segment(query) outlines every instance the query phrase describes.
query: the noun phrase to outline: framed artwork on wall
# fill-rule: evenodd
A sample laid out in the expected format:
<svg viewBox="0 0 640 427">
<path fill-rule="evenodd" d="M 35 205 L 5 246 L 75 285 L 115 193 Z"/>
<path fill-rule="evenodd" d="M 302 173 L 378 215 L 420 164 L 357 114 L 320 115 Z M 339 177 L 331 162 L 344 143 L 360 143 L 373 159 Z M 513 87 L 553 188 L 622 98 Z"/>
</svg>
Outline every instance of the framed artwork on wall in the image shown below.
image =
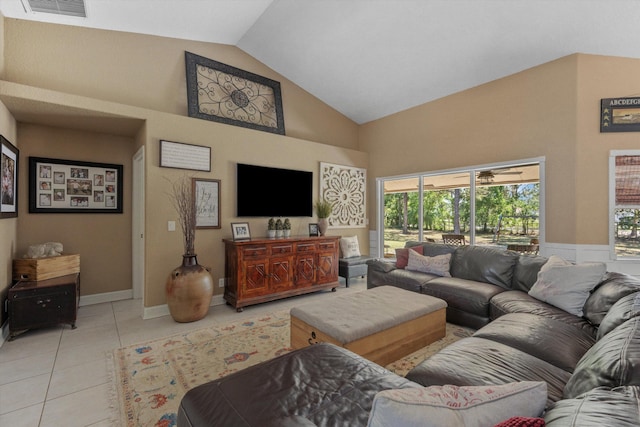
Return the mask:
<svg viewBox="0 0 640 427">
<path fill-rule="evenodd" d="M 18 178 L 19 150 L 12 144 L 2 136 L 0 135 L 1 150 L 0 159 L 0 174 L 1 178 L 0 191 L 0 218 L 10 218 L 18 216 Z"/>
<path fill-rule="evenodd" d="M 600 132 L 640 132 L 640 97 L 628 97 L 626 98 L 613 98 L 601 99 L 601 109 Z"/>
<path fill-rule="evenodd" d="M 320 162 L 320 199 L 329 202 L 333 208 L 328 219 L 331 228 L 366 228 L 366 169 L 354 167 Z"/>
<path fill-rule="evenodd" d="M 29 213 L 123 213 L 123 165 L 46 158 L 29 157 Z"/>
<path fill-rule="evenodd" d="M 192 184 L 194 200 L 196 207 L 196 229 L 221 229 L 220 216 L 220 180 L 210 179 L 192 178 Z"/>
<path fill-rule="evenodd" d="M 211 172 L 211 147 L 183 143 L 164 140 L 160 140 L 160 158 L 159 163 L 160 167 L 204 171 Z"/>
<path fill-rule="evenodd" d="M 185 51 L 188 106 L 188 116 L 283 135 L 285 134 L 280 83 L 262 76 Z"/>
</svg>

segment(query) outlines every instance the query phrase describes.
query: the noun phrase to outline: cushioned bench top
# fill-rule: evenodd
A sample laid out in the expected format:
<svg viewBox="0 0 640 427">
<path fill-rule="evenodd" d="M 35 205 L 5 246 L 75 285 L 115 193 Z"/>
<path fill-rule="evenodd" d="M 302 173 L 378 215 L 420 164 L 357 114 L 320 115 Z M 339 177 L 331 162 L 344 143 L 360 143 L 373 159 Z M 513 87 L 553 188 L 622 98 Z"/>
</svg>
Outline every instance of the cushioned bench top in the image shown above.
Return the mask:
<svg viewBox="0 0 640 427">
<path fill-rule="evenodd" d="M 364 255 L 355 257 L 347 258 L 339 258 L 339 264 L 342 265 L 360 265 L 367 264 L 365 263 L 369 260 L 375 259 L 372 257 Z"/>
<path fill-rule="evenodd" d="M 290 315 L 295 317 L 329 335 L 341 343 L 345 344 L 447 307 L 447 303 L 443 300 L 390 286 L 383 286 L 345 295 L 340 295 L 322 302 L 293 307 L 290 311 Z"/>
</svg>

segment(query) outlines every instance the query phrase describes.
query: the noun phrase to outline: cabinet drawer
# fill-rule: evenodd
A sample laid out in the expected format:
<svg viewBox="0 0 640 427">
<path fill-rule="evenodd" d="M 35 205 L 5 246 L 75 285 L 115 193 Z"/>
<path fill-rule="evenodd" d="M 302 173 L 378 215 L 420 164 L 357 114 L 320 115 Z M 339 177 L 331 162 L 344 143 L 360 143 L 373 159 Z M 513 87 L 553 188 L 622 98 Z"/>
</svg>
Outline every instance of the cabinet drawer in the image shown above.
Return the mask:
<svg viewBox="0 0 640 427">
<path fill-rule="evenodd" d="M 313 252 L 317 249 L 315 243 L 302 243 L 297 245 L 297 252 L 300 253 L 309 252 Z"/>
<path fill-rule="evenodd" d="M 336 242 L 332 241 L 327 241 L 329 242 L 319 242 L 318 245 L 320 250 L 332 250 L 336 248 Z"/>
<path fill-rule="evenodd" d="M 249 257 L 266 256 L 268 252 L 268 248 L 265 246 L 248 246 L 243 248 L 243 254 L 245 257 Z"/>
<path fill-rule="evenodd" d="M 293 245 L 291 244 L 284 244 L 282 245 L 274 245 L 271 247 L 271 251 L 273 255 L 280 254 L 285 254 L 292 253 L 293 251 Z"/>
</svg>

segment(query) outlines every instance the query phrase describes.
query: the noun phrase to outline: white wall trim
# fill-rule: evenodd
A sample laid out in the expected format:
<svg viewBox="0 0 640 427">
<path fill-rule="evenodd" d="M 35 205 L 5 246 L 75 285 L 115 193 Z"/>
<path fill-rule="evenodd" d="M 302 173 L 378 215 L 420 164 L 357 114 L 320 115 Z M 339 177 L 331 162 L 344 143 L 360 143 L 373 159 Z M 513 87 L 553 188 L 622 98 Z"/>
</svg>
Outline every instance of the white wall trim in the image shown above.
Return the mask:
<svg viewBox="0 0 640 427">
<path fill-rule="evenodd" d="M 166 316 L 170 315 L 169 309 L 167 304 L 150 307 L 144 307 L 142 319 L 148 319 Z M 226 303 L 222 294 L 214 295 L 210 304 L 210 306 L 214 306 L 223 305 Z"/>
<path fill-rule="evenodd" d="M 80 306 L 84 306 L 117 301 L 131 299 L 133 298 L 133 292 L 131 289 L 125 290 L 105 293 L 89 295 L 81 296 L 79 303 Z"/>
</svg>

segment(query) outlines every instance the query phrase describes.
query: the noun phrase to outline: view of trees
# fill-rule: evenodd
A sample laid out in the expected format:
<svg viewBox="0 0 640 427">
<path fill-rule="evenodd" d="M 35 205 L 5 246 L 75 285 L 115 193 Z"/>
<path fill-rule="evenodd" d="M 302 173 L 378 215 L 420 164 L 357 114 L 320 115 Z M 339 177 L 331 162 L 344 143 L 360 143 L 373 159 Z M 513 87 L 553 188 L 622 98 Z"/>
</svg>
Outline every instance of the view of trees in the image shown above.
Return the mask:
<svg viewBox="0 0 640 427">
<path fill-rule="evenodd" d="M 539 184 L 530 184 L 491 186 L 476 186 L 476 216 L 475 221 L 476 233 L 495 234 L 499 228 L 502 233 L 529 235 L 533 233 L 537 234 L 539 206 Z M 468 233 L 471 213 L 470 192 L 469 187 L 447 190 L 425 191 L 423 201 L 423 230 L 443 232 Z M 404 235 L 419 228 L 419 192 L 414 192 L 385 194 L 385 228 L 399 229 Z"/>
</svg>

